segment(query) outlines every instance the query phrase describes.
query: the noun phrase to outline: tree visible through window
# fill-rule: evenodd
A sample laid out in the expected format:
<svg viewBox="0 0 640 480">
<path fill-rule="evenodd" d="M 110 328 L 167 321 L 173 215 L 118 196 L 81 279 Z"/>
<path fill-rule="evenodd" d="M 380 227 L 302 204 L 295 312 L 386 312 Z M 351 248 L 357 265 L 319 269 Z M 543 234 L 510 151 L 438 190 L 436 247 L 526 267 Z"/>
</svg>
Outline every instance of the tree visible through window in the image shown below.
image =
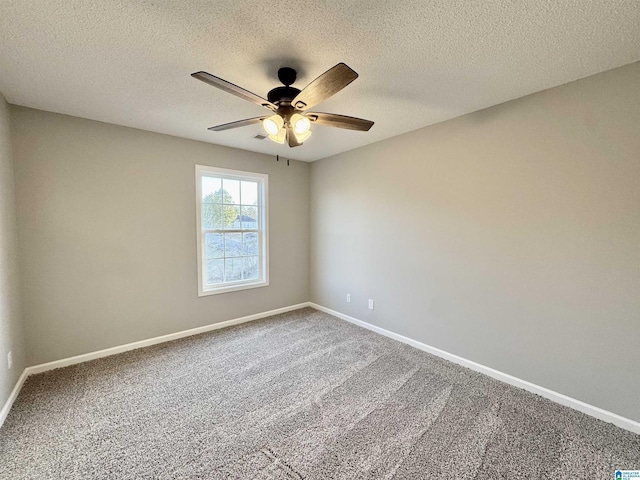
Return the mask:
<svg viewBox="0 0 640 480">
<path fill-rule="evenodd" d="M 199 294 L 221 293 L 238 289 L 267 285 L 266 230 L 266 197 L 267 179 L 266 175 L 200 166 L 196 166 L 199 210 L 198 222 L 199 282 Z"/>
</svg>

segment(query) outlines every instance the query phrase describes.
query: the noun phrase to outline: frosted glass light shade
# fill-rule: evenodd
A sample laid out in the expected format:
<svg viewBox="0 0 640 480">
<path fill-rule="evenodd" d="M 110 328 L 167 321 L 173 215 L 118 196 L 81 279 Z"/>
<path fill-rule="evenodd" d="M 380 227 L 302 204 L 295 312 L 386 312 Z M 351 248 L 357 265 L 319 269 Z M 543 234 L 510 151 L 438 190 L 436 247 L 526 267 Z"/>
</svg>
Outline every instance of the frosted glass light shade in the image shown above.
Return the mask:
<svg viewBox="0 0 640 480">
<path fill-rule="evenodd" d="M 284 122 L 282 118 L 277 114 L 263 120 L 263 127 L 270 136 L 274 135 L 278 135 L 279 131 L 283 129 Z"/>
<path fill-rule="evenodd" d="M 294 131 L 294 134 L 299 143 L 302 143 L 310 137 L 312 132 L 308 130 L 306 132 L 299 134 Z"/>
<path fill-rule="evenodd" d="M 273 141 L 277 143 L 282 144 L 284 143 L 286 134 L 286 130 L 283 128 L 281 128 L 276 135 L 269 135 L 269 138 Z"/>
<path fill-rule="evenodd" d="M 291 117 L 291 124 L 298 138 L 298 136 L 305 133 L 309 131 L 310 127 L 310 120 L 306 117 L 297 113 Z"/>
</svg>

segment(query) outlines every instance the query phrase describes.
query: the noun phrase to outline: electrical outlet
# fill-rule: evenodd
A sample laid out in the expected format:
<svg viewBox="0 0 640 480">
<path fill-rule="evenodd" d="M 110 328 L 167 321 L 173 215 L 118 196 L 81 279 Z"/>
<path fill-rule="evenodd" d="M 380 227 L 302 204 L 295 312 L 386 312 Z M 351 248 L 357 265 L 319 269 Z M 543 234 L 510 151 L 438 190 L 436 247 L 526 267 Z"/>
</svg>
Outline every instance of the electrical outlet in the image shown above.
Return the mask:
<svg viewBox="0 0 640 480">
<path fill-rule="evenodd" d="M 346 300 L 349 304 L 351 301 L 351 297 L 350 293 L 347 293 L 346 296 Z"/>
<path fill-rule="evenodd" d="M 374 300 L 370 299 L 368 301 L 368 307 L 370 310 L 374 310 Z"/>
<path fill-rule="evenodd" d="M 12 357 L 12 353 L 10 350 L 7 355 L 7 361 L 8 369 L 11 369 L 12 367 L 12 362 L 13 364 Z"/>
</svg>

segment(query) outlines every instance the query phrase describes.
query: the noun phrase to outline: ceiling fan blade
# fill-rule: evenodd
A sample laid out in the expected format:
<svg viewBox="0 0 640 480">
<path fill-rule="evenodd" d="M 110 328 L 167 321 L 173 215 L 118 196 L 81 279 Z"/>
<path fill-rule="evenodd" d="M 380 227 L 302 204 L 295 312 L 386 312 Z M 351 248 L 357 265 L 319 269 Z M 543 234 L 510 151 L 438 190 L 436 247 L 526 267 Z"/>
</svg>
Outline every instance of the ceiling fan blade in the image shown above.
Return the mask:
<svg viewBox="0 0 640 480">
<path fill-rule="evenodd" d="M 357 78 L 358 74 L 344 63 L 339 63 L 315 79 L 298 94 L 291 103 L 296 109 L 305 110 L 312 107 L 334 95 Z"/>
<path fill-rule="evenodd" d="M 237 121 L 219 125 L 207 128 L 208 130 L 215 131 L 222 131 L 231 129 L 245 126 L 261 122 L 265 117 L 256 117 Z"/>
<path fill-rule="evenodd" d="M 374 124 L 375 122 L 354 117 L 328 113 L 307 113 L 306 115 L 313 123 L 327 126 L 360 131 L 368 131 Z"/>
<path fill-rule="evenodd" d="M 203 71 L 202 71 L 191 74 L 191 76 L 208 84 L 256 104 L 270 109 L 274 111 L 277 110 L 277 106 L 265 99 L 245 89 L 220 78 Z"/>
<path fill-rule="evenodd" d="M 287 129 L 287 138 L 289 147 L 296 147 L 302 145 L 297 139 L 293 131 L 292 127 L 288 126 Z"/>
</svg>

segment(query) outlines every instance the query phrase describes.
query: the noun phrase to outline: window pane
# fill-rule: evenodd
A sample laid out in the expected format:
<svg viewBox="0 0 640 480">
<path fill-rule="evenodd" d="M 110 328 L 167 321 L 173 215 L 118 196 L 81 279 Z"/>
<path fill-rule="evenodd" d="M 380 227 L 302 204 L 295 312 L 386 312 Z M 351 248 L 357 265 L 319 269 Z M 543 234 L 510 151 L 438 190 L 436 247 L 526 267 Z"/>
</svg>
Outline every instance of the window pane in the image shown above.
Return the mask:
<svg viewBox="0 0 640 480">
<path fill-rule="evenodd" d="M 257 205 L 258 191 L 258 183 L 249 181 L 242 181 L 241 185 L 242 205 Z"/>
<path fill-rule="evenodd" d="M 243 258 L 226 258 L 225 261 L 225 281 L 237 281 L 242 279 Z"/>
<path fill-rule="evenodd" d="M 238 180 L 223 179 L 222 183 L 224 192 L 223 203 L 228 204 L 233 204 L 237 205 L 240 204 L 240 181 Z"/>
<path fill-rule="evenodd" d="M 212 203 L 221 204 L 225 202 L 225 199 L 230 202 L 230 196 L 221 188 L 220 188 L 211 194 L 207 195 L 203 200 L 203 202 L 208 203 Z"/>
<path fill-rule="evenodd" d="M 206 233 L 205 236 L 205 258 L 207 259 L 220 258 L 224 257 L 224 239 L 223 234 L 217 233 Z"/>
<path fill-rule="evenodd" d="M 248 257 L 243 257 L 244 264 L 243 267 L 243 278 L 247 280 L 252 279 L 257 280 L 259 272 L 258 265 L 259 265 L 257 256 L 252 256 Z"/>
<path fill-rule="evenodd" d="M 251 233 L 244 233 L 243 236 L 244 239 L 243 244 L 243 255 L 258 255 L 258 234 L 254 232 Z"/>
<path fill-rule="evenodd" d="M 202 201 L 214 203 L 214 194 L 221 189 L 221 179 L 213 177 L 203 176 L 202 179 Z M 220 196 L 220 194 L 217 195 Z"/>
<path fill-rule="evenodd" d="M 242 233 L 224 233 L 225 241 L 225 257 L 233 257 L 242 255 Z"/>
<path fill-rule="evenodd" d="M 258 212 L 257 207 L 253 206 L 242 206 L 241 209 L 242 214 L 241 218 L 242 222 L 242 229 L 258 229 Z"/>
<path fill-rule="evenodd" d="M 224 282 L 224 259 L 217 259 L 215 260 L 206 260 L 206 272 L 205 283 L 208 285 L 212 285 Z"/>
<path fill-rule="evenodd" d="M 223 212 L 223 206 L 219 204 L 202 203 L 202 229 L 219 229 L 225 227 L 225 216 Z"/>
<path fill-rule="evenodd" d="M 225 223 L 223 228 L 230 229 L 241 229 L 240 212 L 240 207 L 236 206 L 224 205 L 223 207 L 224 219 Z"/>
</svg>

